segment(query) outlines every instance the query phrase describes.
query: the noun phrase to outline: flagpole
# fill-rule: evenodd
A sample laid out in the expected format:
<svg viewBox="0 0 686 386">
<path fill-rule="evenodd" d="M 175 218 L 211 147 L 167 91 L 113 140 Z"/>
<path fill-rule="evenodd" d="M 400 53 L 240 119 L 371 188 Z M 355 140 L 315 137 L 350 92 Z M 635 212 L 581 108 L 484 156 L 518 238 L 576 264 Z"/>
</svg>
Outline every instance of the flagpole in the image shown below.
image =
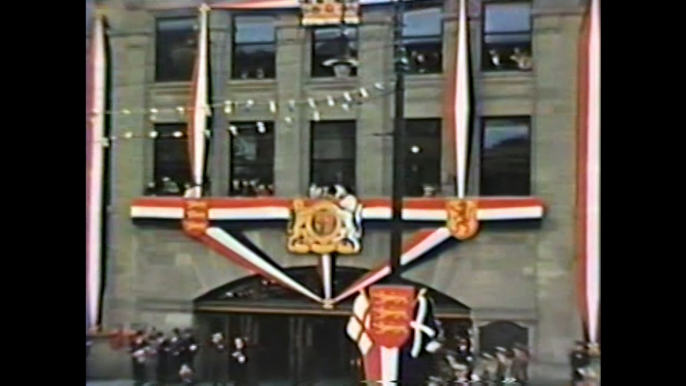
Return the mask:
<svg viewBox="0 0 686 386">
<path fill-rule="evenodd" d="M 393 172 L 392 191 L 391 243 L 390 250 L 390 277 L 392 281 L 397 281 L 401 265 L 403 224 L 402 219 L 402 211 L 404 191 L 404 154 L 405 120 L 404 116 L 405 90 L 405 74 L 407 63 L 405 48 L 402 40 L 403 28 L 404 0 L 395 0 L 394 9 L 394 33 L 395 55 L 394 69 L 396 77 L 394 97 L 394 108 L 395 114 L 393 136 L 393 155 L 392 168 Z"/>
</svg>

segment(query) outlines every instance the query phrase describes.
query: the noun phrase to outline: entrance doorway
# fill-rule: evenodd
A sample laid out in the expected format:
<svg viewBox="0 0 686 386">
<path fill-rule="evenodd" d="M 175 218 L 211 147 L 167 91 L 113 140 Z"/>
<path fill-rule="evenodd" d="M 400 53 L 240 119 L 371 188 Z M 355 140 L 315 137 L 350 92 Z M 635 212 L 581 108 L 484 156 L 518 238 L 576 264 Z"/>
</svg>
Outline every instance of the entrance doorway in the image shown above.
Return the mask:
<svg viewBox="0 0 686 386">
<path fill-rule="evenodd" d="M 235 281 L 213 290 L 195 300 L 195 326 L 200 339 L 209 339 L 212 333 L 223 331 L 228 338 L 243 337 L 247 340 L 248 372 L 254 381 L 287 380 L 302 385 L 317 383 L 330 386 L 358 384 L 362 379 L 362 373 L 359 348 L 346 334 L 346 326 L 352 311 L 353 296 L 337 304 L 335 309 L 325 309 L 320 305 L 281 285 L 258 276 L 250 276 Z M 470 311 L 469 307 L 433 289 L 429 289 L 429 296 L 433 299 L 437 317 L 445 321 L 444 325 L 447 335 L 466 335 L 471 327 Z M 316 267 L 299 267 L 286 269 L 289 276 L 314 292 L 321 291 L 321 278 Z M 334 274 L 333 293 L 339 293 L 369 271 L 364 269 L 337 266 Z M 201 378 L 208 372 L 202 367 L 203 355 L 202 349 L 199 355 L 198 368 Z M 404 280 L 403 284 L 421 287 L 417 283 Z"/>
<path fill-rule="evenodd" d="M 356 345 L 345 335 L 345 327 L 348 320 L 347 316 L 261 314 L 253 313 L 229 313 L 224 315 L 212 314 L 199 314 L 196 319 L 198 323 L 198 333 L 208 336 L 216 332 L 222 332 L 231 338 L 243 337 L 247 340 L 248 370 L 251 379 L 255 381 L 296 381 L 300 384 L 318 383 L 347 385 L 354 384 L 361 377 L 360 370 L 356 365 L 359 355 Z M 201 354 L 200 367 L 201 374 L 205 373 Z"/>
</svg>

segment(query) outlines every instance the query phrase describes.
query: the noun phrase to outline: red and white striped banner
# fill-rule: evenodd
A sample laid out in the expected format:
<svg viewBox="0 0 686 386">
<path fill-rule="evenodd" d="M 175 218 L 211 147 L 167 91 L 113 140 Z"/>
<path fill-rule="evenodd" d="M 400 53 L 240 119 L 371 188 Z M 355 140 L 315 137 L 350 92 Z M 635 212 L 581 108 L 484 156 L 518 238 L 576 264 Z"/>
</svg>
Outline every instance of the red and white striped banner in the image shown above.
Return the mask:
<svg viewBox="0 0 686 386">
<path fill-rule="evenodd" d="M 87 59 L 86 76 L 86 220 L 86 299 L 87 321 L 90 327 L 96 326 L 100 306 L 101 270 L 103 185 L 104 165 L 104 154 L 102 141 L 105 135 L 106 73 L 107 69 L 105 40 L 104 21 L 102 17 L 97 17 L 93 23 L 93 27 Z"/>
<path fill-rule="evenodd" d="M 192 176 L 194 187 L 190 196 L 193 198 L 199 198 L 202 194 L 202 186 L 204 177 L 205 163 L 207 118 L 210 113 L 208 99 L 209 82 L 208 77 L 208 18 L 209 8 L 204 5 L 200 7 L 200 21 L 198 37 L 198 48 L 197 50 L 192 89 L 192 99 L 191 104 L 188 110 L 188 142 Z"/>
<path fill-rule="evenodd" d="M 600 277 L 600 109 L 600 0 L 591 0 L 590 8 L 583 25 L 580 42 L 579 107 L 579 130 L 577 184 L 577 216 L 579 301 L 585 330 L 589 342 L 597 343 L 599 331 Z"/>
</svg>

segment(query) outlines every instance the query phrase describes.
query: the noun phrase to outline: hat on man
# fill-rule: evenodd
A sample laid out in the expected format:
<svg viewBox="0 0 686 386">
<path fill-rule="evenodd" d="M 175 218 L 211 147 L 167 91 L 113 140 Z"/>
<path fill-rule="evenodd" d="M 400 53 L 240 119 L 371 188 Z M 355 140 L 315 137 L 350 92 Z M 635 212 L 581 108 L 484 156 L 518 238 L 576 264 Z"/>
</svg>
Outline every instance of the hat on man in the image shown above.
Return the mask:
<svg viewBox="0 0 686 386">
<path fill-rule="evenodd" d="M 480 355 L 481 358 L 487 360 L 491 360 L 495 359 L 495 357 L 489 353 L 487 352 L 482 352 Z"/>
</svg>

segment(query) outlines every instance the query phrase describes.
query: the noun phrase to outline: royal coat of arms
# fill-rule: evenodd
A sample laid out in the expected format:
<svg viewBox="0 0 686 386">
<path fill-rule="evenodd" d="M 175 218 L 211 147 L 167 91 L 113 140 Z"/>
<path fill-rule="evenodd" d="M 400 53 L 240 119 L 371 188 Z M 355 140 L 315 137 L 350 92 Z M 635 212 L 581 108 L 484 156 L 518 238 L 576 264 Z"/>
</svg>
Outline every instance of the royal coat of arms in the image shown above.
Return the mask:
<svg viewBox="0 0 686 386">
<path fill-rule="evenodd" d="M 411 325 L 416 304 L 415 289 L 410 286 L 376 286 L 369 289 L 370 303 L 370 323 L 369 334 L 372 341 L 377 345 L 388 348 L 398 348 L 404 345 L 411 336 Z"/>
<path fill-rule="evenodd" d="M 193 237 L 198 237 L 205 233 L 209 225 L 209 206 L 206 201 L 198 200 L 184 200 L 184 208 L 183 229 L 189 235 Z"/>
<path fill-rule="evenodd" d="M 478 213 L 478 208 L 475 201 L 467 200 L 455 200 L 447 202 L 447 223 L 446 227 L 450 230 L 452 235 L 459 240 L 465 240 L 471 238 L 478 232 L 479 224 L 477 215 Z"/>
<path fill-rule="evenodd" d="M 297 200 L 293 201 L 292 218 L 289 228 L 288 251 L 298 254 L 305 254 L 312 253 L 321 255 L 334 253 L 347 254 L 358 254 L 361 249 L 362 225 L 362 207 L 357 199 L 352 195 L 346 195 L 340 198 L 325 198 L 313 201 Z"/>
</svg>

